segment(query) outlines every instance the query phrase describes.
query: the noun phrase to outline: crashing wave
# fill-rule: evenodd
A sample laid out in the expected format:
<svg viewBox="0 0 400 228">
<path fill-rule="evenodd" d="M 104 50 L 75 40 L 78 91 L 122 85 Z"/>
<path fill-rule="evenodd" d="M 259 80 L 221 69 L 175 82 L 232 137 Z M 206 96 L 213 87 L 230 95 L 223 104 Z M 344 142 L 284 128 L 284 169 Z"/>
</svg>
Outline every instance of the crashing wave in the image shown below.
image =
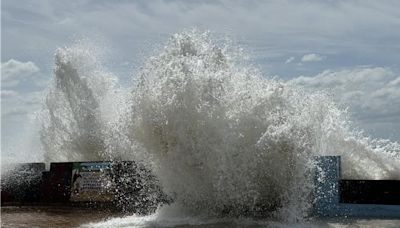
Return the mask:
<svg viewBox="0 0 400 228">
<path fill-rule="evenodd" d="M 245 62 L 241 56 L 228 45 L 216 45 L 207 32 L 191 30 L 173 35 L 161 53 L 148 59 L 138 74 L 130 96 L 120 103 L 124 106 L 111 121 L 102 117 L 103 111 L 111 108 L 102 101 L 113 98 L 112 92 L 117 89 L 115 76 L 104 72 L 92 54 L 82 47 L 60 49 L 56 56 L 55 83 L 46 100 L 42 139 L 49 160 L 80 160 L 112 158 L 145 159 L 159 180 L 165 192 L 174 198 L 175 203 L 190 213 L 217 216 L 254 216 L 261 212 L 265 215 L 301 218 L 306 216 L 311 204 L 313 156 L 322 155 L 342 155 L 344 177 L 351 178 L 384 179 L 400 179 L 400 145 L 395 142 L 371 139 L 352 129 L 345 110 L 341 109 L 328 95 L 322 92 L 311 93 L 289 83 L 276 79 L 267 79 L 255 68 Z"/>
</svg>

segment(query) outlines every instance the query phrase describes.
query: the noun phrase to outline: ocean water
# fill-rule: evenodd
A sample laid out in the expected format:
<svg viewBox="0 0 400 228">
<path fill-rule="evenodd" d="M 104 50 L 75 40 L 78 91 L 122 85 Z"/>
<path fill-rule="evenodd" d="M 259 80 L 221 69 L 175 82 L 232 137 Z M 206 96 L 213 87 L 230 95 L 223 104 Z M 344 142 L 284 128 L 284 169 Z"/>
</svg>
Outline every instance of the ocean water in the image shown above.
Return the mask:
<svg viewBox="0 0 400 228">
<path fill-rule="evenodd" d="M 188 225 L 204 227 L 266 227 L 295 226 L 302 227 L 330 225 L 309 217 L 312 203 L 314 156 L 327 155 L 342 155 L 342 175 L 346 178 L 381 179 L 400 179 L 400 143 L 370 138 L 353 128 L 347 112 L 325 92 L 309 92 L 286 81 L 266 76 L 244 58 L 244 54 L 240 47 L 231 46 L 232 42 L 216 41 L 210 33 L 196 30 L 187 30 L 173 35 L 155 55 L 144 60 L 142 66 L 132 75 L 132 83 L 129 87 L 120 85 L 116 76 L 104 67 L 95 47 L 82 42 L 57 50 L 55 57 L 54 84 L 49 88 L 40 117 L 42 124 L 40 134 L 47 161 L 118 160 L 135 160 L 147 166 L 159 180 L 164 192 L 174 200 L 173 205 L 163 206 L 154 215 L 125 217 L 86 226 L 93 227 L 157 227 L 161 226 L 184 227 Z"/>
</svg>

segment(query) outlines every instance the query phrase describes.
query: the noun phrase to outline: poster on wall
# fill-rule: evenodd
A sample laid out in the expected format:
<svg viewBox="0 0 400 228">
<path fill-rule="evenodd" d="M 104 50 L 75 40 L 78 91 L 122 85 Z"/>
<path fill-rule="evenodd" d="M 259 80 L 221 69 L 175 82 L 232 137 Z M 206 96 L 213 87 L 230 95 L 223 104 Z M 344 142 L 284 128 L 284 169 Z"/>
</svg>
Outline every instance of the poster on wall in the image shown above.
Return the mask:
<svg viewBox="0 0 400 228">
<path fill-rule="evenodd" d="M 89 201 L 94 202 L 107 202 L 113 200 L 113 186 L 111 176 L 111 168 L 112 164 L 109 162 L 94 162 L 80 163 L 76 162 L 78 163 L 73 163 L 72 171 L 71 190 L 71 194 L 70 201 L 77 202 L 85 202 Z"/>
</svg>

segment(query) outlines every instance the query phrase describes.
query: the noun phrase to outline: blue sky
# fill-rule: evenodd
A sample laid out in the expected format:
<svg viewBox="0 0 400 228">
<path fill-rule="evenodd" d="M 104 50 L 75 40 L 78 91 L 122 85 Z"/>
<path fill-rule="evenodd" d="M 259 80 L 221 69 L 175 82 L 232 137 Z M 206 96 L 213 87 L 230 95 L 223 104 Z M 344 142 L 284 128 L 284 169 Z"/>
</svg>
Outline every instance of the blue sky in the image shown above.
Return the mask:
<svg viewBox="0 0 400 228">
<path fill-rule="evenodd" d="M 63 1 L 41 0 L 30 1 L 20 0 L 2 0 L 1 7 L 1 123 L 2 143 L 1 147 L 3 158 L 22 154 L 28 159 L 34 159 L 39 149 L 34 115 L 40 110 L 42 98 L 52 78 L 54 52 L 59 47 L 67 46 L 79 39 L 87 39 L 104 49 L 103 62 L 108 69 L 118 75 L 122 84 L 128 87 L 130 78 L 142 61 L 153 53 L 167 41 L 171 34 L 192 27 L 210 30 L 218 37 L 229 37 L 236 45 L 240 45 L 248 54 L 250 62 L 260 68 L 267 77 L 277 76 L 292 83 L 301 85 L 311 90 L 327 90 L 344 106 L 348 106 L 355 125 L 371 136 L 400 141 L 400 1 L 391 0 L 373 1 L 300 1 L 131 1 L 75 0 Z"/>
</svg>

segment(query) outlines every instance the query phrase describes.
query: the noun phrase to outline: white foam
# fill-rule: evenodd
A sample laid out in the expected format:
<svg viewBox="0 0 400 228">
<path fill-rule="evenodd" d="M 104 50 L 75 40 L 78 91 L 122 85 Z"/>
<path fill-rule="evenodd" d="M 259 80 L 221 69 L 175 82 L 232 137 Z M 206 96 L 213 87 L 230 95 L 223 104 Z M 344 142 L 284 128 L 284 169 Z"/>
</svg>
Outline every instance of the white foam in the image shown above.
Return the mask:
<svg viewBox="0 0 400 228">
<path fill-rule="evenodd" d="M 317 155 L 343 155 L 343 177 L 377 179 L 387 178 L 400 179 L 400 145 L 395 142 L 367 138 L 352 129 L 346 112 L 338 107 L 329 96 L 321 92 L 311 93 L 277 79 L 266 79 L 258 70 L 246 63 L 238 52 L 232 51 L 233 47 L 214 44 L 208 33 L 190 30 L 173 35 L 160 54 L 148 59 L 137 76 L 138 84 L 133 86 L 129 102 L 119 102 L 118 112 L 105 118 L 100 114 L 111 108 L 108 104 L 123 97 L 111 95 L 116 90 L 114 75 L 104 72 L 92 54 L 79 47 L 60 49 L 56 57 L 56 84 L 49 94 L 45 110 L 47 117 L 43 124 L 42 136 L 48 160 L 119 159 L 146 160 L 161 182 L 164 189 L 175 200 L 177 207 L 192 215 L 205 215 L 209 217 L 253 215 L 254 210 L 267 210 L 266 216 L 293 221 L 304 218 L 311 206 L 312 175 L 313 157 Z M 126 220 L 127 224 L 153 221 L 154 215 L 140 218 L 132 217 Z M 120 220 L 123 227 L 125 219 Z"/>
</svg>

